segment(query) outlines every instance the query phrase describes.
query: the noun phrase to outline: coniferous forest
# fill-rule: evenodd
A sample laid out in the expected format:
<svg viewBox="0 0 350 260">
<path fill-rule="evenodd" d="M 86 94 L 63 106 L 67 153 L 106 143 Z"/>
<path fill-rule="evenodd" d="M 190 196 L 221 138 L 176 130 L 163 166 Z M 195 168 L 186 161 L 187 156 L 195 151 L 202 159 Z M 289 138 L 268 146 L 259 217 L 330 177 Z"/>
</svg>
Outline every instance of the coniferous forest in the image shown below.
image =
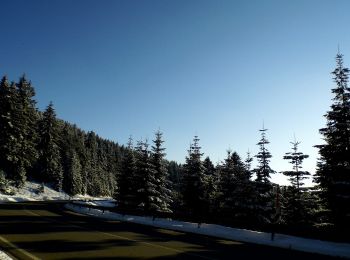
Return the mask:
<svg viewBox="0 0 350 260">
<path fill-rule="evenodd" d="M 300 140 L 290 140 L 291 147 L 286 146 L 284 160 L 290 161 L 290 168 L 281 172 L 290 179 L 291 186 L 281 186 L 270 181 L 270 176 L 276 173 L 270 166 L 270 159 L 273 155 L 269 151 L 268 130 L 264 127 L 259 130 L 261 138 L 257 140 L 258 154 L 248 154 L 244 159 L 236 151 L 228 151 L 225 159 L 215 166 L 209 157 L 204 158 L 199 137 L 195 135 L 190 146 L 184 164 L 167 160 L 165 143 L 166 139 L 161 131 L 156 131 L 153 140 L 134 140 L 130 137 L 127 146 L 102 138 L 92 131 L 87 132 L 72 124 L 56 117 L 54 105 L 50 103 L 44 111 L 39 111 L 36 104 L 34 87 L 24 75 L 17 81 L 12 81 L 4 75 L 0 84 L 0 182 L 2 193 L 7 189 L 3 188 L 10 184 L 16 187 L 22 187 L 27 179 L 47 184 L 60 191 L 64 191 L 71 195 L 80 194 L 88 194 L 94 196 L 111 196 L 117 200 L 116 211 L 156 216 L 164 216 L 195 221 L 199 223 L 216 223 L 238 227 L 250 228 L 340 240 L 350 240 L 345 234 L 349 231 L 350 221 L 350 89 L 348 85 L 349 69 L 344 66 L 342 54 L 336 54 L 336 67 L 332 73 L 334 82 L 330 109 L 325 114 L 325 127 L 318 130 L 324 139 L 324 144 L 315 144 L 319 152 L 319 157 L 314 178 L 315 187 L 305 187 L 303 181 L 307 178 L 311 178 L 310 173 L 302 169 L 303 161 L 309 157 L 299 149 Z M 253 159 L 256 165 L 252 167 Z"/>
</svg>

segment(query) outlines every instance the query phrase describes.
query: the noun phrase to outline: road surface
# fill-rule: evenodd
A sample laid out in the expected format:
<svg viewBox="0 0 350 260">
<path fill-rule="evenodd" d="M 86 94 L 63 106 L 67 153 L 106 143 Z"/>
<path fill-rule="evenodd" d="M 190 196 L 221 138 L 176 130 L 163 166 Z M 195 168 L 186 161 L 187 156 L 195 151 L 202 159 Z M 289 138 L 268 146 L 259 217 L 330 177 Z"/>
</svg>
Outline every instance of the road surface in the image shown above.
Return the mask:
<svg viewBox="0 0 350 260">
<path fill-rule="evenodd" d="M 330 257 L 276 248 L 220 239 L 198 235 L 172 231 L 129 223 L 99 219 L 75 213 L 63 208 L 63 202 L 28 202 L 22 203 L 0 204 L 0 248 L 19 259 L 153 259 L 271 259 L 287 260 L 292 259 L 336 259 Z"/>
</svg>

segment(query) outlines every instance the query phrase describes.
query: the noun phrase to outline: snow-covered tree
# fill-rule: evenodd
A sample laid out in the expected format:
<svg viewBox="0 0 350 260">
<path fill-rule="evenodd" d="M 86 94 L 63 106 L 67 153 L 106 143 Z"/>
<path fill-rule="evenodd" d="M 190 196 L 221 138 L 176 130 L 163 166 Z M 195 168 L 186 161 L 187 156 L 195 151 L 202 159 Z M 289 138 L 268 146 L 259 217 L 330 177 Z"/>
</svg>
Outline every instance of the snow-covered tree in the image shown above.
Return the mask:
<svg viewBox="0 0 350 260">
<path fill-rule="evenodd" d="M 82 169 L 77 153 L 73 150 L 71 150 L 68 160 L 68 169 L 67 174 L 64 179 L 68 179 L 67 183 L 68 187 L 66 187 L 66 192 L 67 192 L 72 195 L 81 194 L 83 190 Z"/>
<path fill-rule="evenodd" d="M 55 112 L 51 101 L 44 113 L 42 118 L 39 122 L 39 142 L 38 146 L 39 152 L 38 166 L 41 180 L 52 183 L 57 190 L 61 190 L 63 181 L 63 172 L 61 162 L 61 158 L 58 143 L 59 143 L 60 135 Z"/>
<path fill-rule="evenodd" d="M 26 179 L 28 170 L 32 168 L 37 158 L 37 152 L 35 148 L 37 137 L 37 131 L 36 127 L 38 116 L 35 106 L 35 101 L 34 99 L 35 93 L 31 83 L 26 80 L 25 75 L 19 79 L 19 82 L 10 84 L 7 78 L 3 77 L 0 84 L 0 166 L 7 174 L 8 178 L 13 180 L 18 187 L 23 185 Z"/>
<path fill-rule="evenodd" d="M 147 213 L 152 213 L 157 211 L 158 207 L 157 200 L 160 196 L 157 190 L 155 175 L 155 171 L 151 164 L 151 160 L 148 141 L 138 141 L 135 151 L 136 153 L 135 181 L 136 193 L 136 199 L 138 207 L 143 210 Z"/>
<path fill-rule="evenodd" d="M 156 195 L 154 204 L 156 205 L 156 212 L 171 212 L 170 205 L 172 201 L 171 192 L 171 185 L 170 180 L 168 177 L 168 171 L 166 166 L 165 157 L 165 149 L 163 146 L 162 132 L 158 131 L 155 134 L 155 138 L 153 141 L 151 156 L 151 163 L 154 171 L 155 179 L 156 191 Z"/>
</svg>

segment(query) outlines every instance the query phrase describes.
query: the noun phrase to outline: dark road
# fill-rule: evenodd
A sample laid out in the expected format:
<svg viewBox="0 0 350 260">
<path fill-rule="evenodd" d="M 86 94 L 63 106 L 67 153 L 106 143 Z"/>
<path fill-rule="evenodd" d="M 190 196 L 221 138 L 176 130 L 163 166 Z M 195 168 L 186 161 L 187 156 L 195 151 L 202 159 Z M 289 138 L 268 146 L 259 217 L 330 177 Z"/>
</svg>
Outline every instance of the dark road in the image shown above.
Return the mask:
<svg viewBox="0 0 350 260">
<path fill-rule="evenodd" d="M 173 231 L 117 221 L 102 220 L 74 213 L 64 208 L 62 202 L 29 202 L 25 203 L 0 204 L 0 248 L 19 259 L 157 259 L 277 259 L 335 259 L 330 257 L 270 247 L 256 245 Z"/>
</svg>

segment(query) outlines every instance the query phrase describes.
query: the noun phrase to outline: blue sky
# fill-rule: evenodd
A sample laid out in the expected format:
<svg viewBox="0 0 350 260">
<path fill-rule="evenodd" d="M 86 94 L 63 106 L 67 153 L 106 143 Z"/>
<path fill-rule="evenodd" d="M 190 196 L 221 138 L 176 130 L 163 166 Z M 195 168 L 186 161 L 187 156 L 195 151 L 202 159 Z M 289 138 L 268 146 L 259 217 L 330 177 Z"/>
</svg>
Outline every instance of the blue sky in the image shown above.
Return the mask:
<svg viewBox="0 0 350 260">
<path fill-rule="evenodd" d="M 301 142 L 300 149 L 311 156 L 305 161 L 304 168 L 314 173 L 318 151 L 312 146 L 321 142 L 318 129 L 325 125 L 324 115 L 331 103 L 331 89 L 334 85 L 330 72 L 334 69 L 338 44 L 345 59 L 345 65 L 350 66 L 350 1 L 213 1 L 174 0 L 144 1 L 34 0 L 29 1 L 3 0 L 0 4 L 0 58 L 0 73 L 15 81 L 24 72 L 36 88 L 39 109 L 44 109 L 52 100 L 59 117 L 76 124 L 85 130 L 93 130 L 103 137 L 125 144 L 130 134 L 136 139 L 147 138 L 152 139 L 158 127 L 164 132 L 168 159 L 183 162 L 193 135 L 198 134 L 205 156 L 209 155 L 215 163 L 225 158 L 227 149 L 237 150 L 243 158 L 249 149 L 254 156 L 258 150 L 259 131 L 263 122 L 268 129 L 269 149 L 273 156 L 271 164 L 276 171 L 288 170 L 291 166 L 281 158 L 290 150 L 293 133 Z M 277 175 L 273 180 L 283 183 L 283 178 Z"/>
</svg>

